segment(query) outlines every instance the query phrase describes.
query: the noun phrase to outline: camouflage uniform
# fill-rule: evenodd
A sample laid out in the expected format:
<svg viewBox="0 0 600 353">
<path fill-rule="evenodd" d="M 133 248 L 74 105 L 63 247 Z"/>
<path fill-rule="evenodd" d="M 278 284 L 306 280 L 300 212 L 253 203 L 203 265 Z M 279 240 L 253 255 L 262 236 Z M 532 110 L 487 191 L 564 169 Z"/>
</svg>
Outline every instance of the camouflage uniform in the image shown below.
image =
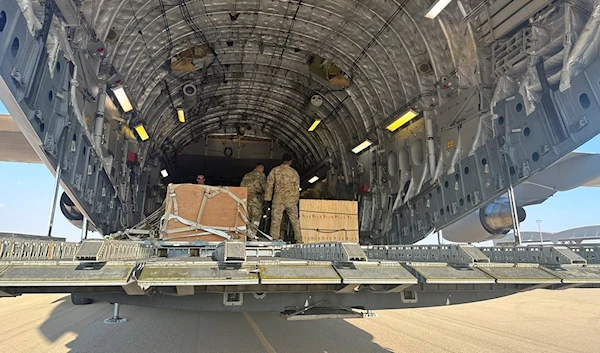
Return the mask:
<svg viewBox="0 0 600 353">
<path fill-rule="evenodd" d="M 296 241 L 301 242 L 302 237 L 298 215 L 299 187 L 300 179 L 297 171 L 289 165 L 283 164 L 271 170 L 267 179 L 265 201 L 272 201 L 271 220 L 271 228 L 270 235 L 275 239 L 279 239 L 281 223 L 284 211 L 287 213 L 294 231 Z"/>
<path fill-rule="evenodd" d="M 266 183 L 266 178 L 264 173 L 255 170 L 246 174 L 243 178 L 240 186 L 245 187 L 248 189 L 247 203 L 248 217 L 250 224 L 248 231 L 249 236 L 251 237 L 255 236 L 262 217 L 262 210 L 264 198 L 264 194 Z"/>
</svg>

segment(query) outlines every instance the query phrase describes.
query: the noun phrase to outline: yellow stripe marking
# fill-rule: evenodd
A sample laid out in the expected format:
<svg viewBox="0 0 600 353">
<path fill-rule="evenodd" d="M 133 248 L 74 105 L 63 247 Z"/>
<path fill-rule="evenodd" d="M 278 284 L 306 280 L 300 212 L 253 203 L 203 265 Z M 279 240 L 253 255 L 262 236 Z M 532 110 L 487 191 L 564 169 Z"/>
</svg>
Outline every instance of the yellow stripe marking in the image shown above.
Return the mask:
<svg viewBox="0 0 600 353">
<path fill-rule="evenodd" d="M 264 347 L 268 353 L 276 353 L 276 352 L 273 347 L 266 338 L 258 326 L 246 311 L 242 313 L 252 328 L 258 339 Z"/>
</svg>

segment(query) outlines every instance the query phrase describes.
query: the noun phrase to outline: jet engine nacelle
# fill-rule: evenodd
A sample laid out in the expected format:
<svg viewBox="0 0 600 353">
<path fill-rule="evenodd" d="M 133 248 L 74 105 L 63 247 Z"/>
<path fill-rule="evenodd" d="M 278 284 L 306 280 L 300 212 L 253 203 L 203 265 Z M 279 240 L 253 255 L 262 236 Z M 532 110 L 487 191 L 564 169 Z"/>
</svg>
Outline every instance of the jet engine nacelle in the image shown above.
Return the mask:
<svg viewBox="0 0 600 353">
<path fill-rule="evenodd" d="M 508 202 L 500 202 L 496 201 L 485 206 L 479 210 L 452 224 L 442 230 L 444 239 L 453 242 L 465 243 L 480 242 L 500 238 L 513 229 L 510 205 Z M 521 207 L 517 207 L 517 217 L 519 222 L 525 221 L 526 216 L 526 211 Z"/>
<path fill-rule="evenodd" d="M 81 229 L 83 225 L 83 219 L 84 217 L 82 213 L 79 209 L 69 197 L 64 191 L 60 197 L 59 206 L 62 213 L 68 221 L 76 227 Z M 88 223 L 88 231 L 96 231 L 95 227 L 90 223 Z"/>
</svg>

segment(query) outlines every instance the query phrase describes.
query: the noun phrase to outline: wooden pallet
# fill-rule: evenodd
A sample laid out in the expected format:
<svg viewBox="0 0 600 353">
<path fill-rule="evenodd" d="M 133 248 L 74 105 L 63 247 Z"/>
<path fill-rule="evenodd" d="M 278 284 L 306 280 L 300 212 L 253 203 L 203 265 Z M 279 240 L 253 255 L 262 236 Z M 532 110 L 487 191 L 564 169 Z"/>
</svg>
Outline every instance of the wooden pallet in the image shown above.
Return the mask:
<svg viewBox="0 0 600 353">
<path fill-rule="evenodd" d="M 165 204 L 165 216 L 160 228 L 163 240 L 173 241 L 225 241 L 225 237 L 210 232 L 214 230 L 221 234 L 225 233 L 232 239 L 246 240 L 246 230 L 247 210 L 246 206 L 247 192 L 246 187 L 219 187 L 191 184 L 169 184 Z"/>
</svg>

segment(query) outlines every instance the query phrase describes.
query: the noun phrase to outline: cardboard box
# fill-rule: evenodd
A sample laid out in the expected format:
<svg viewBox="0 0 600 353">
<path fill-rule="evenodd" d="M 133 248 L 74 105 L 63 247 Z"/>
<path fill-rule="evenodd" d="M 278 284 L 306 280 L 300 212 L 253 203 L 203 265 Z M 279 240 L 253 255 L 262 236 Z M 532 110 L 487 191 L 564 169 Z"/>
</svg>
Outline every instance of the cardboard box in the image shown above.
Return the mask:
<svg viewBox="0 0 600 353">
<path fill-rule="evenodd" d="M 358 203 L 353 201 L 323 200 L 301 199 L 299 209 L 300 217 L 300 223 L 304 243 L 311 243 L 335 241 L 350 242 L 359 243 L 358 214 Z"/>
<path fill-rule="evenodd" d="M 160 231 L 163 240 L 176 241 L 224 241 L 230 239 L 246 240 L 247 203 L 247 189 L 243 187 L 219 187 L 191 184 L 169 184 L 165 204 L 165 216 L 161 224 Z"/>
</svg>

